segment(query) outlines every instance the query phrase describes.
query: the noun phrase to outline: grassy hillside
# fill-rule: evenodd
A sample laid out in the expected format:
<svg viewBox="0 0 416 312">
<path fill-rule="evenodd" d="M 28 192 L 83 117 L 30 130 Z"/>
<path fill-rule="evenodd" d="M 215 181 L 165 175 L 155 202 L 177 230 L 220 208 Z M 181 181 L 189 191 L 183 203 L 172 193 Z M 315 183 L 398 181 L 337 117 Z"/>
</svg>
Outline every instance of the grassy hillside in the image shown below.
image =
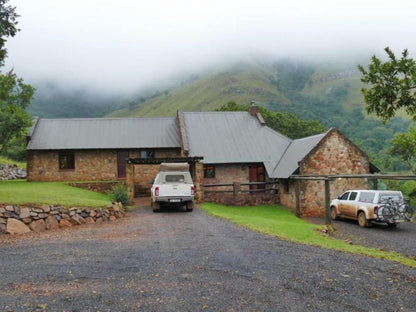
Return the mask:
<svg viewBox="0 0 416 312">
<path fill-rule="evenodd" d="M 277 111 L 293 113 L 306 120 L 317 120 L 327 128 L 335 127 L 345 134 L 370 155 L 371 161 L 380 168 L 388 168 L 384 165 L 389 161 L 389 169 L 394 171 L 406 169 L 400 161 L 392 158 L 387 153 L 390 142 L 395 133 L 406 131 L 410 120 L 398 118 L 393 119 L 387 125 L 383 125 L 377 117 L 365 115 L 363 99 L 361 92 L 360 72 L 353 66 L 303 63 L 286 60 L 281 60 L 270 63 L 261 63 L 239 64 L 220 70 L 205 73 L 181 85 L 162 92 L 157 92 L 150 97 L 133 100 L 124 109 L 113 112 L 109 116 L 125 117 L 130 116 L 174 116 L 177 110 L 194 111 L 215 110 L 231 101 L 244 105 L 254 101 L 273 111 Z"/>
<path fill-rule="evenodd" d="M 232 67 L 226 70 L 206 73 L 195 80 L 163 93 L 159 96 L 143 102 L 135 106 L 116 111 L 107 116 L 123 117 L 130 116 L 174 116 L 178 109 L 186 111 L 201 111 L 214 110 L 231 101 L 244 104 L 249 103 L 254 100 L 260 102 L 267 102 L 272 99 L 281 101 L 285 103 L 289 102 L 270 81 L 270 77 L 274 75 L 273 69 L 265 66 L 240 64 Z"/>
</svg>

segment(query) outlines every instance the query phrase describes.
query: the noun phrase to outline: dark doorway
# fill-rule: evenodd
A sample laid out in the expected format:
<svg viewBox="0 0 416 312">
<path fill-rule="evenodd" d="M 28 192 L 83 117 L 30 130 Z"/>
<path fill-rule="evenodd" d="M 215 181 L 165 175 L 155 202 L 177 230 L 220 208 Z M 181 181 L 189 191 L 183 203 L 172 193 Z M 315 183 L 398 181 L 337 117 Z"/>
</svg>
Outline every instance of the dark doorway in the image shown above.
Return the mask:
<svg viewBox="0 0 416 312">
<path fill-rule="evenodd" d="M 118 151 L 117 154 L 117 174 L 120 179 L 126 178 L 126 159 L 128 159 L 129 155 L 128 151 Z"/>
<path fill-rule="evenodd" d="M 265 169 L 263 165 L 253 165 L 249 167 L 249 182 L 265 182 Z M 265 185 L 263 184 L 259 185 L 250 185 L 250 190 L 261 190 L 265 189 Z"/>
</svg>

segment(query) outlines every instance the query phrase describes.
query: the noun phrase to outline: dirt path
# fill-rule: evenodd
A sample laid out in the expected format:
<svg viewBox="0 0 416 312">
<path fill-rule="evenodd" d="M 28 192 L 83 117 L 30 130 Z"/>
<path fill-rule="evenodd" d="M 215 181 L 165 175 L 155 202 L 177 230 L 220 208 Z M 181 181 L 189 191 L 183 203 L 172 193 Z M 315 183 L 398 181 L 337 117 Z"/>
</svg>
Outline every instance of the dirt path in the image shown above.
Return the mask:
<svg viewBox="0 0 416 312">
<path fill-rule="evenodd" d="M 278 311 L 413 311 L 416 304 L 416 270 L 391 262 L 290 243 L 241 228 L 226 221 L 208 216 L 197 208 L 192 213 L 176 212 L 152 213 L 149 206 L 127 213 L 129 217 L 99 226 L 81 226 L 75 230 L 48 232 L 17 237 L 6 236 L 0 237 L 0 311 Z"/>
</svg>

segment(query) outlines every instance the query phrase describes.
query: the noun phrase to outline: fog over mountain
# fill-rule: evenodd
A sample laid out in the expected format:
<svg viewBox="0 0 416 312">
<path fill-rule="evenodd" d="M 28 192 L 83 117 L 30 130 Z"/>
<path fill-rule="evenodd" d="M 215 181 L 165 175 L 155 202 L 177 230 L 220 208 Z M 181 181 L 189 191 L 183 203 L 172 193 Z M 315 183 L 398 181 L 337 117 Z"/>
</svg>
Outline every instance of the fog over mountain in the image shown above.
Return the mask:
<svg viewBox="0 0 416 312">
<path fill-rule="evenodd" d="M 15 72 L 27 82 L 35 84 L 40 81 L 49 81 L 62 86 L 84 86 L 105 93 L 133 91 L 156 85 L 160 80 L 166 84 L 173 77 L 186 76 L 211 66 L 255 59 L 262 60 L 284 57 L 309 60 L 353 63 L 357 60 L 365 60 L 375 53 L 382 56 L 384 46 L 390 46 L 397 54 L 407 47 L 413 56 L 416 51 L 416 42 L 412 40 L 416 24 L 414 17 L 416 3 L 412 1 L 368 0 L 313 1 L 303 0 L 281 1 L 265 0 L 197 1 L 185 0 L 169 1 L 159 0 L 147 1 L 125 0 L 116 1 L 102 0 L 11 0 L 10 4 L 18 8 L 20 32 L 6 43 L 9 53 L 4 70 L 14 68 Z"/>
</svg>

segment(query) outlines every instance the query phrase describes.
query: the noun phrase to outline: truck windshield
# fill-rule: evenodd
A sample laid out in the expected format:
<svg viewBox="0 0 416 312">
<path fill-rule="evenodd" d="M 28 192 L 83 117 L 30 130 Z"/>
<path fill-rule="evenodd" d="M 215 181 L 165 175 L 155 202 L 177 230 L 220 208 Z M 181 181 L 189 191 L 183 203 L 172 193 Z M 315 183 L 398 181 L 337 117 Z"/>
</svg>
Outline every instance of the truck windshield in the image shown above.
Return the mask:
<svg viewBox="0 0 416 312">
<path fill-rule="evenodd" d="M 176 174 L 174 175 L 166 175 L 165 177 L 165 181 L 168 182 L 183 182 L 185 181 L 185 177 L 184 175 Z"/>
</svg>

